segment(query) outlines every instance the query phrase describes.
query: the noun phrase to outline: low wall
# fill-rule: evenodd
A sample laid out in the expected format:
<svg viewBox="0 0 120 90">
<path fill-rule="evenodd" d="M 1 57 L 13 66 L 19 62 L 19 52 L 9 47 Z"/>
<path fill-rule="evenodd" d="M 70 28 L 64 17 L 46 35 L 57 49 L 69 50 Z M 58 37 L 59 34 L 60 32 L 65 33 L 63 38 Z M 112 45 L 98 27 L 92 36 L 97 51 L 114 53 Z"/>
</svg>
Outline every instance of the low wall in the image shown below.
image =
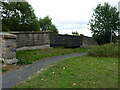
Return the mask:
<svg viewBox="0 0 120 90">
<path fill-rule="evenodd" d="M 50 33 L 50 46 L 53 47 L 80 47 L 82 42 L 80 41 L 82 41 L 80 37 L 79 36 L 65 35 L 56 34 Z"/>
<path fill-rule="evenodd" d="M 95 40 L 91 37 L 84 36 L 80 36 L 81 39 L 82 37 L 82 47 L 93 47 L 98 45 L 96 40 Z"/>
<path fill-rule="evenodd" d="M 74 47 L 72 48 L 79 47 L 91 47 L 97 45 L 97 43 L 92 37 L 82 36 L 84 35 L 80 36 L 66 35 L 56 34 L 48 32 L 13 32 L 11 33 L 17 35 L 16 41 L 17 45 L 17 50 L 21 50 L 38 49 L 44 48 L 57 47 Z"/>
<path fill-rule="evenodd" d="M 2 61 L 6 64 L 10 64 L 18 62 L 18 60 L 16 58 L 16 36 L 11 34 L 5 33 L 0 33 L 0 57 L 1 61 Z"/>
<path fill-rule="evenodd" d="M 26 50 L 33 49 L 48 48 L 50 48 L 50 44 L 49 33 L 43 32 L 45 33 L 39 32 L 13 32 L 11 33 L 17 35 L 16 44 L 17 42 L 17 50 L 25 50 L 28 49 Z"/>
</svg>

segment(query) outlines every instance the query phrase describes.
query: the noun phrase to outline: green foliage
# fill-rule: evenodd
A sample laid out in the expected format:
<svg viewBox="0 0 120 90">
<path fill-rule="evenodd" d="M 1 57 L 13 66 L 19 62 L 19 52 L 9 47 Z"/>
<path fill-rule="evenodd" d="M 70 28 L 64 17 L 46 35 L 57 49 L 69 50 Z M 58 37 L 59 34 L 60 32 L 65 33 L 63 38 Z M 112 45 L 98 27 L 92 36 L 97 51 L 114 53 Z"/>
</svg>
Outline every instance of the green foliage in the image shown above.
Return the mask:
<svg viewBox="0 0 120 90">
<path fill-rule="evenodd" d="M 107 58 L 99 57 L 83 56 L 79 56 L 81 57 L 77 57 L 61 61 L 54 64 L 43 69 L 36 73 L 32 75 L 29 79 L 22 82 L 16 86 L 14 87 L 17 88 L 53 88 L 117 88 L 118 86 L 118 59 L 116 58 Z"/>
<path fill-rule="evenodd" d="M 1 17 L 2 21 L 2 26 L 3 26 L 2 30 L 5 31 L 38 31 L 39 29 L 39 23 L 37 18 L 34 13 L 34 11 L 31 6 L 28 2 L 10 2 L 7 0 L 7 2 L 2 2 L 1 6 L 2 10 L 1 8 L 2 12 L 2 19 Z"/>
<path fill-rule="evenodd" d="M 76 31 L 77 32 L 72 32 L 72 35 L 76 36 L 80 36 L 80 34 Z"/>
<path fill-rule="evenodd" d="M 106 2 L 103 6 L 100 4 L 98 4 L 96 8 L 95 7 L 94 12 L 92 17 L 89 23 L 90 27 L 91 32 L 92 30 L 93 36 L 97 41 L 99 45 L 100 44 L 110 43 L 111 35 L 111 31 L 112 33 L 112 37 L 114 42 L 116 39 L 116 33 L 118 33 L 119 27 L 119 22 L 120 18 L 119 17 L 119 13 L 116 8 L 111 6 L 107 3 Z"/>
<path fill-rule="evenodd" d="M 6 72 L 8 70 L 5 68 L 0 68 L 0 72 Z"/>
<path fill-rule="evenodd" d="M 18 59 L 18 61 L 17 65 L 23 65 L 32 64 L 32 61 L 23 59 Z"/>
<path fill-rule="evenodd" d="M 93 48 L 89 51 L 89 55 L 93 56 L 97 57 L 95 56 L 100 57 L 116 57 L 120 56 L 120 54 L 118 50 L 118 44 L 107 44 L 103 45 Z"/>
<path fill-rule="evenodd" d="M 58 31 L 55 25 L 52 24 L 49 28 L 48 30 L 52 31 L 54 33 L 58 33 Z"/>
<path fill-rule="evenodd" d="M 55 25 L 53 24 L 52 23 L 52 19 L 48 16 L 47 16 L 42 19 L 40 18 L 39 20 L 40 30 L 43 31 L 49 30 L 53 32 L 54 33 L 58 33 L 58 31 Z"/>
</svg>

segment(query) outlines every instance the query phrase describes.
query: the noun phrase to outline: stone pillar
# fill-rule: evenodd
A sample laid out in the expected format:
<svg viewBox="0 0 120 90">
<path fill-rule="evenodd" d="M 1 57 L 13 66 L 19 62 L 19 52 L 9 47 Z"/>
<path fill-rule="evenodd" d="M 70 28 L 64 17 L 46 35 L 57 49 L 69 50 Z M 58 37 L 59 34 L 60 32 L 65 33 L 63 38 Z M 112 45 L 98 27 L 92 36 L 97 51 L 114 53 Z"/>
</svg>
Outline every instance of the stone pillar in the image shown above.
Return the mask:
<svg viewBox="0 0 120 90">
<path fill-rule="evenodd" d="M 0 33 L 0 58 L 1 60 L 0 61 L 3 61 L 3 63 L 7 64 L 11 64 L 19 62 L 18 61 L 16 58 L 16 35 L 11 34 L 7 33 L 2 33 L 4 32 Z"/>
</svg>

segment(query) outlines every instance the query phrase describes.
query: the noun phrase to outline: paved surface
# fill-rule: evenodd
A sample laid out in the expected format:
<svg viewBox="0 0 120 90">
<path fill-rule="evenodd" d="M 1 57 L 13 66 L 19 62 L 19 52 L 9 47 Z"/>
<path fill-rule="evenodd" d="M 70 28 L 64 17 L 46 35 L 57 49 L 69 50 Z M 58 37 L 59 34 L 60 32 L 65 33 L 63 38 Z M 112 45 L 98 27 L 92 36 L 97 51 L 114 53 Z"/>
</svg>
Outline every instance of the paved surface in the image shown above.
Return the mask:
<svg viewBox="0 0 120 90">
<path fill-rule="evenodd" d="M 42 59 L 26 67 L 16 70 L 12 72 L 8 72 L 8 73 L 2 75 L 2 82 L 3 80 L 2 84 L 2 88 L 11 88 L 22 81 L 26 79 L 32 74 L 36 72 L 42 68 L 43 68 L 53 63 L 66 59 L 79 56 L 84 55 L 86 55 L 86 53 L 77 53 L 73 54 L 70 54 L 58 56 L 51 57 Z"/>
</svg>

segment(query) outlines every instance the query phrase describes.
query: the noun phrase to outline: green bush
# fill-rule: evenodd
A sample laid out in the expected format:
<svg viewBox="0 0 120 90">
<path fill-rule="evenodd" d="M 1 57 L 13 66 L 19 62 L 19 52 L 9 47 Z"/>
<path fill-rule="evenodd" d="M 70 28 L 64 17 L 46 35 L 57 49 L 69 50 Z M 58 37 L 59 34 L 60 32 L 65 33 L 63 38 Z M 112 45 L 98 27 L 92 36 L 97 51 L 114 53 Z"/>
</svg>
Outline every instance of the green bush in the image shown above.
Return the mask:
<svg viewBox="0 0 120 90">
<path fill-rule="evenodd" d="M 32 63 L 32 61 L 23 59 L 18 59 L 18 63 L 16 64 L 21 65 L 33 64 Z"/>
<path fill-rule="evenodd" d="M 0 72 L 6 72 L 8 70 L 5 68 L 0 68 Z"/>
<path fill-rule="evenodd" d="M 118 51 L 118 44 L 106 44 L 93 48 L 89 51 L 89 55 L 92 56 L 105 57 L 116 57 L 120 56 L 120 55 L 117 54 L 119 54 Z"/>
</svg>

